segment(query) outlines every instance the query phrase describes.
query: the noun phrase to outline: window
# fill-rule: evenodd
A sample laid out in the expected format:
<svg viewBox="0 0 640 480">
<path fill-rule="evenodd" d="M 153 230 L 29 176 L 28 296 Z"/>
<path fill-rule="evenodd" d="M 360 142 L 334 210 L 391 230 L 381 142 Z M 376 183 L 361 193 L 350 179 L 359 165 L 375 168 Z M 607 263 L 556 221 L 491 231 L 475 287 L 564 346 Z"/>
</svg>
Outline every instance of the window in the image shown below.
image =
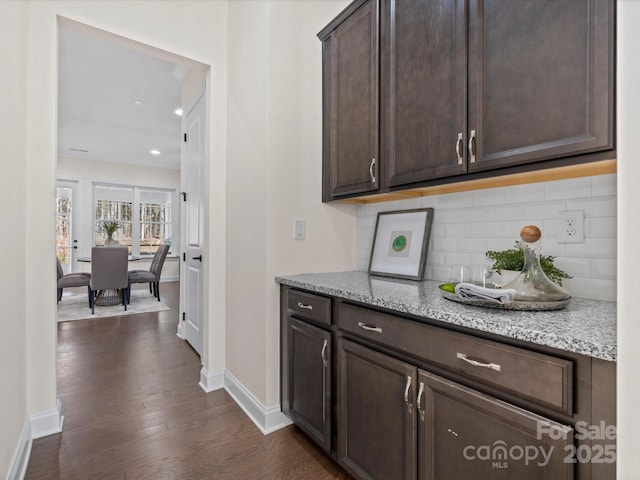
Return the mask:
<svg viewBox="0 0 640 480">
<path fill-rule="evenodd" d="M 160 244 L 174 244 L 173 232 L 178 230 L 174 228 L 173 205 L 177 190 L 146 187 L 98 184 L 94 184 L 94 199 L 95 203 L 94 220 L 94 245 L 104 245 L 107 239 L 107 235 L 102 227 L 105 221 L 118 221 L 119 227 L 112 237 L 122 245 L 128 246 L 131 254 L 143 256 L 154 254 Z"/>
<path fill-rule="evenodd" d="M 57 187 L 56 204 L 56 253 L 62 265 L 67 265 L 70 261 L 71 235 L 71 230 L 70 226 L 71 222 L 71 188 L 63 187 Z"/>
<path fill-rule="evenodd" d="M 140 189 L 139 215 L 140 235 L 140 254 L 154 254 L 160 244 L 167 243 L 167 239 L 171 240 L 172 234 L 172 197 L 171 192 Z"/>
</svg>

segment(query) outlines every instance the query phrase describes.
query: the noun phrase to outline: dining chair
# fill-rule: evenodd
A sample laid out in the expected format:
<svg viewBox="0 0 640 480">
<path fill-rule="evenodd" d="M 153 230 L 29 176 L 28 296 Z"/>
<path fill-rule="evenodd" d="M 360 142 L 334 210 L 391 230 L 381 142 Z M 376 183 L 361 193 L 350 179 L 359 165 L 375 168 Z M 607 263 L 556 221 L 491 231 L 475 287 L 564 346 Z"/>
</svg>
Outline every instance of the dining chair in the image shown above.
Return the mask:
<svg viewBox="0 0 640 480">
<path fill-rule="evenodd" d="M 95 303 L 97 294 L 104 295 L 108 290 L 117 290 L 121 296 L 125 311 L 127 310 L 128 298 L 128 277 L 127 273 L 128 263 L 128 248 L 125 246 L 101 246 L 92 248 L 91 253 L 90 305 L 93 313 L 95 313 Z"/>
<path fill-rule="evenodd" d="M 80 272 L 76 273 L 64 274 L 59 258 L 56 256 L 57 264 L 57 303 L 62 300 L 63 289 L 70 287 L 78 287 L 87 286 L 90 298 L 90 280 L 91 274 L 86 272 Z"/>
<path fill-rule="evenodd" d="M 129 290 L 129 296 L 131 283 L 149 283 L 150 292 L 160 301 L 159 285 L 162 268 L 170 247 L 169 245 L 163 244 L 164 245 L 159 245 L 155 253 L 151 264 L 149 270 L 132 270 L 128 272 Z"/>
</svg>

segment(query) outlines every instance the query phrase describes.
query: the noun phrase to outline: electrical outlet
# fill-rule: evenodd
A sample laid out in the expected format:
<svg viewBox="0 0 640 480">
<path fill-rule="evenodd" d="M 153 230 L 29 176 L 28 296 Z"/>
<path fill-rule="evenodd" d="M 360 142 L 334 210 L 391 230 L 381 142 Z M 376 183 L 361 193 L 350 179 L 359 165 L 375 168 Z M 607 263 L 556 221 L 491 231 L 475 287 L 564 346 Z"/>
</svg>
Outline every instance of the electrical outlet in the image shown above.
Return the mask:
<svg viewBox="0 0 640 480">
<path fill-rule="evenodd" d="M 576 210 L 574 211 L 566 211 L 558 212 L 558 243 L 564 244 L 571 243 L 584 243 L 584 211 L 580 210 Z"/>
</svg>

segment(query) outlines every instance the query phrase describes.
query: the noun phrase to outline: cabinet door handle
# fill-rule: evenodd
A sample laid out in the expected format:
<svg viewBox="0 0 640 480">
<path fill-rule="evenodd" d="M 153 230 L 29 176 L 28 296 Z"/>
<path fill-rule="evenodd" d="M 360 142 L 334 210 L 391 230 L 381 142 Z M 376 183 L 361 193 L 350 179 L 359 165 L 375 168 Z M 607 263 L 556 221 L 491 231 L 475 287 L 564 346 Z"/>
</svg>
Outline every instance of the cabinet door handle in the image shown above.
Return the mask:
<svg viewBox="0 0 640 480">
<path fill-rule="evenodd" d="M 324 367 L 327 367 L 328 365 L 325 355 L 326 349 L 328 344 L 328 340 L 326 339 L 325 338 L 323 345 L 321 353 L 321 356 Z"/>
<path fill-rule="evenodd" d="M 375 158 L 376 157 L 372 158 L 369 169 L 370 177 L 371 177 L 371 181 L 374 185 L 376 182 L 376 178 L 374 169 L 376 164 L 376 162 Z"/>
<path fill-rule="evenodd" d="M 370 331 L 378 333 L 382 333 L 382 329 L 380 327 L 372 326 L 368 325 L 363 322 L 358 322 L 358 326 L 362 328 L 363 330 Z"/>
<path fill-rule="evenodd" d="M 501 365 L 492 363 L 486 363 L 477 361 L 470 358 L 465 354 L 457 352 L 456 357 L 462 360 L 471 365 L 482 368 L 486 368 L 500 372 L 501 370 Z"/>
<path fill-rule="evenodd" d="M 409 414 L 413 414 L 412 413 L 413 406 L 409 399 L 409 391 L 412 384 L 412 378 L 411 376 L 407 376 L 407 380 L 404 392 L 404 401 L 407 406 Z"/>
<path fill-rule="evenodd" d="M 323 387 L 322 388 L 322 419 L 324 424 L 326 417 L 326 394 L 327 390 L 326 379 L 327 371 L 326 367 L 328 366 L 327 361 L 325 357 L 325 352 L 328 344 L 328 340 L 324 339 L 321 355 L 324 367 L 323 369 L 322 376 Z"/>
<path fill-rule="evenodd" d="M 470 135 L 470 139 L 468 144 L 468 148 L 470 157 L 470 163 L 475 163 L 476 159 L 475 146 L 476 141 L 475 136 L 476 138 L 476 132 L 475 130 L 471 130 Z"/>
<path fill-rule="evenodd" d="M 312 305 L 304 304 L 300 302 L 298 302 L 297 305 L 299 308 L 309 310 L 313 310 L 313 306 Z"/>
<path fill-rule="evenodd" d="M 458 134 L 455 148 L 458 161 L 458 165 L 462 165 L 463 161 L 463 154 L 462 150 L 463 146 L 463 135 L 460 131 Z"/>
<path fill-rule="evenodd" d="M 421 421 L 425 422 L 426 408 L 426 404 L 424 410 L 421 409 L 421 399 L 424 392 L 424 388 L 425 388 L 424 382 L 420 382 L 418 395 L 417 398 L 417 409 L 420 414 Z"/>
</svg>

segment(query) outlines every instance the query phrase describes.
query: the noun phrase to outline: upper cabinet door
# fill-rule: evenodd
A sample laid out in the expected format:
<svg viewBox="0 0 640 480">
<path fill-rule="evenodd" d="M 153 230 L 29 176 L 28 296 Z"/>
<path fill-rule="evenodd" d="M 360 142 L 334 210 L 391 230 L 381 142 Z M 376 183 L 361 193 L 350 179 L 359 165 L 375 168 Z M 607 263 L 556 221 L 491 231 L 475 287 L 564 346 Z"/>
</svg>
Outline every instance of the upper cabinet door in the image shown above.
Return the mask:
<svg viewBox="0 0 640 480">
<path fill-rule="evenodd" d="M 497 168 L 604 150 L 613 148 L 614 28 L 614 2 L 610 0 L 470 0 L 469 9 L 468 151 L 470 172 Z"/>
<path fill-rule="evenodd" d="M 387 171 L 386 186 L 392 187 L 466 173 L 466 16 L 464 0 L 436 0 L 430 1 L 382 0 L 381 13 L 381 98 L 382 154 Z"/>
<path fill-rule="evenodd" d="M 362 5 L 323 40 L 323 109 L 324 137 L 323 144 L 324 158 L 323 201 L 344 196 L 375 191 L 378 189 L 379 108 L 378 37 L 378 5 L 376 1 L 370 0 Z"/>
</svg>

